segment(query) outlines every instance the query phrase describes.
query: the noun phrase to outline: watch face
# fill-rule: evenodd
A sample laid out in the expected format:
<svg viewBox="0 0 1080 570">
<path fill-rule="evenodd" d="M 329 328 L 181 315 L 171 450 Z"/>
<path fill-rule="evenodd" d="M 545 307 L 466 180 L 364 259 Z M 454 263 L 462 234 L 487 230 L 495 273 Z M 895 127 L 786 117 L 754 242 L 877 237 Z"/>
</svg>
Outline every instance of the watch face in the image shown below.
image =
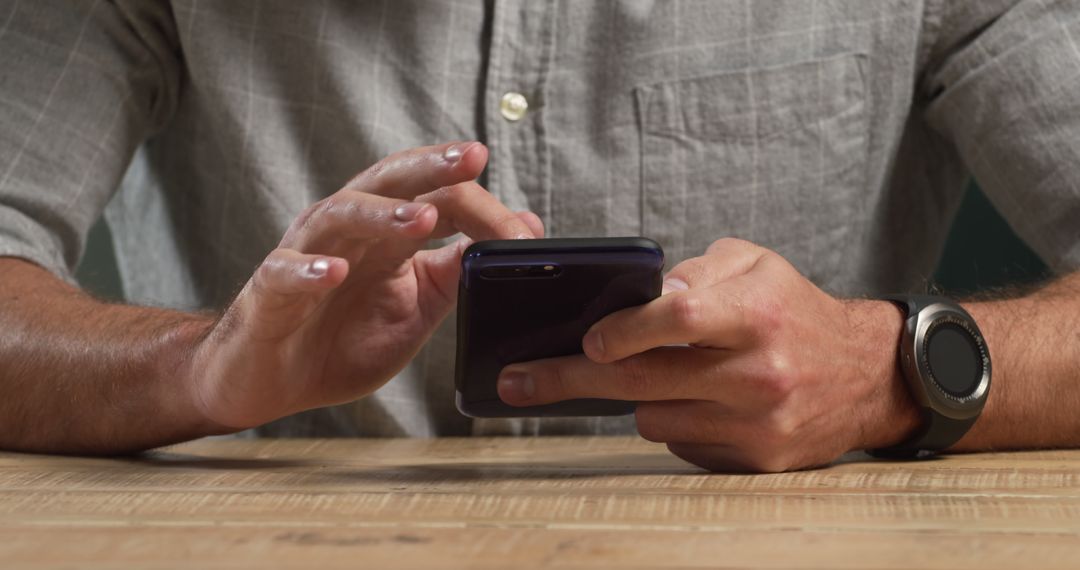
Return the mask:
<svg viewBox="0 0 1080 570">
<path fill-rule="evenodd" d="M 947 321 L 932 327 L 925 342 L 927 364 L 936 383 L 946 392 L 958 398 L 968 397 L 977 389 L 984 372 L 983 352 L 970 331 L 958 323 Z"/>
</svg>

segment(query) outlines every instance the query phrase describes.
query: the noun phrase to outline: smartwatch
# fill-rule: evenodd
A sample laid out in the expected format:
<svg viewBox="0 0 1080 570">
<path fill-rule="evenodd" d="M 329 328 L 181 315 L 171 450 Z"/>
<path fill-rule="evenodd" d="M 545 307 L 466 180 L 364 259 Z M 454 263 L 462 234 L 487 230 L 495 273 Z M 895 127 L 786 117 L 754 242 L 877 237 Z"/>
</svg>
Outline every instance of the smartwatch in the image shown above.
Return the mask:
<svg viewBox="0 0 1080 570">
<path fill-rule="evenodd" d="M 954 444 L 966 434 L 981 414 L 988 396 L 991 380 L 991 361 L 986 342 L 973 319 L 960 305 L 941 297 L 921 295 L 904 295 L 883 298 L 897 304 L 905 314 L 899 354 L 899 366 L 921 415 L 921 426 L 909 439 L 895 446 L 869 451 L 872 456 L 887 458 L 916 458 L 933 454 Z"/>
</svg>

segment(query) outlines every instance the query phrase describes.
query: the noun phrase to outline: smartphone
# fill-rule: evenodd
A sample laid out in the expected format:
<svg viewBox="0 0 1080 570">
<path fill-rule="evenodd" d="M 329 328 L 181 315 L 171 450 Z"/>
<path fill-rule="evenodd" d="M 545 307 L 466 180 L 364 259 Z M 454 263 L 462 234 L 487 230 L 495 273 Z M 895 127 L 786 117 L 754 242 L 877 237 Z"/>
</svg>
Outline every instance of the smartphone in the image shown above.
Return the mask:
<svg viewBox="0 0 1080 570">
<path fill-rule="evenodd" d="M 598 399 L 581 399 L 530 407 L 513 407 L 502 402 L 497 394 L 497 376 L 508 364 L 582 353 L 582 338 L 591 326 L 609 313 L 646 303 L 660 296 L 664 255 L 658 243 L 643 237 L 482 241 L 472 245 L 463 253 L 457 312 L 456 403 L 460 412 L 471 417 L 601 416 L 630 414 L 635 410 L 635 402 Z"/>
</svg>

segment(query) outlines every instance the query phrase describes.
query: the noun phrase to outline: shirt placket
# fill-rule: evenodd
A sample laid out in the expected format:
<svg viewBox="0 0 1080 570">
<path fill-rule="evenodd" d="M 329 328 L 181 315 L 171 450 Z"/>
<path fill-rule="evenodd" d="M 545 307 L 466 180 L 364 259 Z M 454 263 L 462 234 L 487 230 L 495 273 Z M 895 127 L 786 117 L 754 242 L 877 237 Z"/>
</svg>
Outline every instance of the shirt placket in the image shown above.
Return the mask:
<svg viewBox="0 0 1080 570">
<path fill-rule="evenodd" d="M 532 210 L 550 223 L 551 205 L 549 168 L 550 158 L 547 145 L 545 122 L 546 105 L 544 87 L 549 73 L 554 46 L 555 2 L 547 0 L 496 0 L 494 8 L 484 104 L 484 118 L 485 132 L 491 151 L 487 180 L 490 190 L 513 210 Z"/>
<path fill-rule="evenodd" d="M 555 2 L 551 0 L 495 0 L 494 5 L 483 108 L 485 135 L 490 151 L 486 182 L 489 190 L 513 211 L 529 210 L 541 215 L 550 232 L 552 228 L 551 211 L 550 157 L 544 118 L 546 108 L 544 90 L 555 45 Z M 473 435 L 511 434 L 515 435 L 536 434 L 540 429 L 540 422 L 536 418 L 508 419 L 474 419 L 472 426 Z"/>
</svg>

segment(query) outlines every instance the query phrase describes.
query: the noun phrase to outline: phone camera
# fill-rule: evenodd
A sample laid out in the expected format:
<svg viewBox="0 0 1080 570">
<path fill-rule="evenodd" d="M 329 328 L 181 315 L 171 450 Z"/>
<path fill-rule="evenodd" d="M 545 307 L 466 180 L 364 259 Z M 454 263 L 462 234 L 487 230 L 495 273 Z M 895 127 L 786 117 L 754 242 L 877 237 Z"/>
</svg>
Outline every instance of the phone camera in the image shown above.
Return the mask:
<svg viewBox="0 0 1080 570">
<path fill-rule="evenodd" d="M 562 270 L 561 266 L 554 264 L 530 264 L 526 265 L 507 265 L 484 267 L 480 272 L 480 276 L 487 279 L 523 279 L 554 278 L 561 274 Z"/>
</svg>

